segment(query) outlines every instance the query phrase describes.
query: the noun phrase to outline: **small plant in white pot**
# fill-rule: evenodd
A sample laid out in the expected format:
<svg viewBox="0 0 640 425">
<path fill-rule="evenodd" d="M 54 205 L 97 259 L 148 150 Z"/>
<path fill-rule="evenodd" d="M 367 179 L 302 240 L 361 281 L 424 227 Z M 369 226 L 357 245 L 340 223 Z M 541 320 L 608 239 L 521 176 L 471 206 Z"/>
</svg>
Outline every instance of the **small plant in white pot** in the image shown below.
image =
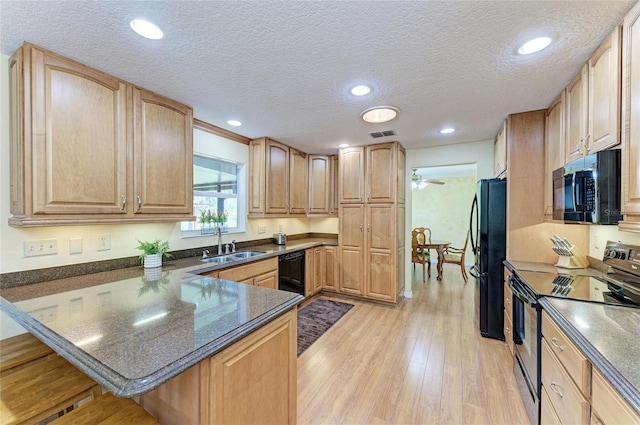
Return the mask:
<svg viewBox="0 0 640 425">
<path fill-rule="evenodd" d="M 139 257 L 145 268 L 153 268 L 162 266 L 162 257 L 170 258 L 172 255 L 168 253 L 169 247 L 168 241 L 162 241 L 158 239 L 152 242 L 142 241 L 138 240 L 139 246 L 136 248 L 142 251 Z"/>
</svg>

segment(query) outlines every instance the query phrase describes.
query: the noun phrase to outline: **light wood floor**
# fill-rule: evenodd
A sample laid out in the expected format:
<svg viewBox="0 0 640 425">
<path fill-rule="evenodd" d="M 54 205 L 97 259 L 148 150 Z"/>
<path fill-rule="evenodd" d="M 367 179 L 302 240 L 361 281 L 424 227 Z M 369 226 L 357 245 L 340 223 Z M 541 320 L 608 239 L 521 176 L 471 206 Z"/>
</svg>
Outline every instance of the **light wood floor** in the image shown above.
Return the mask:
<svg viewBox="0 0 640 425">
<path fill-rule="evenodd" d="M 456 265 L 444 265 L 443 282 L 436 281 L 435 274 L 423 285 L 420 267 L 414 272 L 413 298 L 405 300 L 396 308 L 344 299 L 356 305 L 347 314 L 298 358 L 298 424 L 528 424 L 527 416 L 512 374 L 512 361 L 505 342 L 481 337 L 475 321 L 474 299 L 475 279 L 471 278 L 466 286 Z"/>
</svg>

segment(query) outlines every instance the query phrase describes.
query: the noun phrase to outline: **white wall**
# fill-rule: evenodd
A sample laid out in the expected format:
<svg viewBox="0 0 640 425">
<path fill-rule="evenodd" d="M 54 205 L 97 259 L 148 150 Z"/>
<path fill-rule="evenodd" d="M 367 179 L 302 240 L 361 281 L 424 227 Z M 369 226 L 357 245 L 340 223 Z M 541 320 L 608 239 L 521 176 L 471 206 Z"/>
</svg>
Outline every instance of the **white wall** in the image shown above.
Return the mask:
<svg viewBox="0 0 640 425">
<path fill-rule="evenodd" d="M 0 54 L 0 273 L 4 273 L 128 257 L 139 255 L 136 239 L 142 240 L 159 238 L 169 240 L 171 250 L 176 250 L 209 246 L 217 244 L 217 236 L 180 238 L 180 223 L 71 226 L 20 229 L 8 226 L 7 221 L 9 217 L 9 135 L 8 56 Z M 309 219 L 268 219 L 246 220 L 246 233 L 223 235 L 223 244 L 233 240 L 244 241 L 269 237 L 278 231 L 281 224 L 284 232 L 291 234 L 306 233 L 310 231 L 326 233 L 338 233 L 337 218 L 307 220 Z M 208 133 L 198 131 L 194 133 L 194 151 L 210 155 L 248 163 L 248 146 L 231 141 L 221 142 Z M 23 240 L 58 239 L 58 255 L 23 258 Z M 111 234 L 111 251 L 96 251 L 98 234 Z M 69 255 L 69 239 L 82 239 L 84 251 L 80 254 Z M 266 234 L 257 234 L 258 226 L 266 226 Z"/>
<path fill-rule="evenodd" d="M 411 178 L 412 168 L 465 164 L 476 164 L 476 180 L 489 178 L 493 177 L 493 140 L 482 141 L 430 148 L 406 150 L 406 176 L 405 180 L 406 188 L 406 218 L 405 241 L 409 241 L 405 245 L 405 256 L 410 262 L 411 256 L 411 233 L 412 213 L 411 209 L 412 201 Z M 405 295 L 410 297 L 412 292 L 411 287 L 413 268 L 407 265 L 405 275 Z"/>
</svg>

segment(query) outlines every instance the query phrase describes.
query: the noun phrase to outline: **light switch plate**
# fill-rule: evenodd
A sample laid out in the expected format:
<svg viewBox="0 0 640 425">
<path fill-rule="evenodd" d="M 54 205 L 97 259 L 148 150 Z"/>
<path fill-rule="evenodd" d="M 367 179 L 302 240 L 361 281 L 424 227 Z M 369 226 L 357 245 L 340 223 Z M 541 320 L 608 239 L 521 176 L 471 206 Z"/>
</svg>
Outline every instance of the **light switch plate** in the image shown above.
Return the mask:
<svg viewBox="0 0 640 425">
<path fill-rule="evenodd" d="M 58 243 L 57 239 L 52 239 L 48 240 L 44 240 L 24 241 L 23 244 L 24 253 L 24 257 L 31 257 L 47 255 L 54 255 L 58 254 Z"/>
<path fill-rule="evenodd" d="M 97 251 L 106 251 L 111 249 L 111 235 L 109 234 L 100 234 L 98 235 L 97 236 Z"/>
</svg>

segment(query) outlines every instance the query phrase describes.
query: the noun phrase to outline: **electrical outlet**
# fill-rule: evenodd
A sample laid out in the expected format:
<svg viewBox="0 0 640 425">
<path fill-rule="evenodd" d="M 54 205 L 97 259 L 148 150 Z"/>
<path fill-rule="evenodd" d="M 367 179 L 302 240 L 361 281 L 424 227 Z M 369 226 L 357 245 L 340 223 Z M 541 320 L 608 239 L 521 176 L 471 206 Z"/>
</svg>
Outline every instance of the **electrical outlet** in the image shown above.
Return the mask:
<svg viewBox="0 0 640 425">
<path fill-rule="evenodd" d="M 258 229 L 258 234 L 262 234 L 266 233 L 266 226 L 260 226 L 259 224 Z"/>
<path fill-rule="evenodd" d="M 99 234 L 101 235 L 97 235 L 97 251 L 106 251 L 111 249 L 111 238 L 110 234 Z"/>
<path fill-rule="evenodd" d="M 97 306 L 103 308 L 107 308 L 111 306 L 111 292 L 103 292 L 105 293 L 101 293 L 97 294 L 96 298 Z"/>
<path fill-rule="evenodd" d="M 24 253 L 24 257 L 31 257 L 47 255 L 54 255 L 58 254 L 58 243 L 57 239 L 51 239 L 49 240 L 23 241 L 23 245 Z"/>
<path fill-rule="evenodd" d="M 28 312 L 29 316 L 30 315 L 40 322 L 44 323 L 51 322 L 57 320 L 57 313 L 58 305 L 52 306 L 39 309 Z"/>
</svg>

